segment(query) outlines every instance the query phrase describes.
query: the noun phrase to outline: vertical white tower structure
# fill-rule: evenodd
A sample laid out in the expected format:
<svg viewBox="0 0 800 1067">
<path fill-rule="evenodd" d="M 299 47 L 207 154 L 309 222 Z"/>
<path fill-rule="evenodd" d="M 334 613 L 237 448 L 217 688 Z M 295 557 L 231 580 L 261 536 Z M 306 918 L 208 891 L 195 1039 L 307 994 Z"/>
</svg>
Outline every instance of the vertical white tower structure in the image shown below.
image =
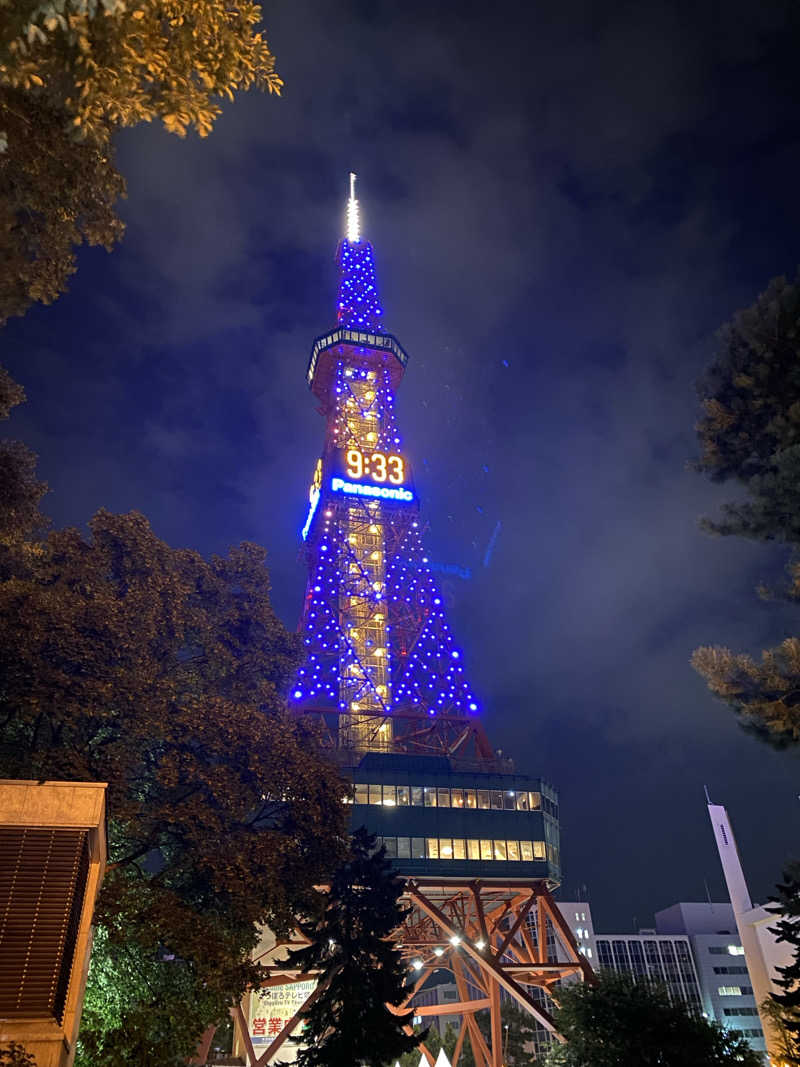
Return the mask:
<svg viewBox="0 0 800 1067">
<path fill-rule="evenodd" d="M 777 966 L 784 966 L 791 962 L 791 954 L 786 944 L 778 942 L 768 927 L 777 921 L 777 916 L 762 906 L 753 907 L 729 817 L 725 807 L 711 803 L 707 793 L 708 810 L 726 883 L 756 1002 L 758 1008 L 773 990 L 778 991 L 773 984 Z M 759 1011 L 768 1052 L 773 1062 L 780 1063 L 780 1054 L 777 1044 L 777 1037 L 767 1018 Z"/>
</svg>

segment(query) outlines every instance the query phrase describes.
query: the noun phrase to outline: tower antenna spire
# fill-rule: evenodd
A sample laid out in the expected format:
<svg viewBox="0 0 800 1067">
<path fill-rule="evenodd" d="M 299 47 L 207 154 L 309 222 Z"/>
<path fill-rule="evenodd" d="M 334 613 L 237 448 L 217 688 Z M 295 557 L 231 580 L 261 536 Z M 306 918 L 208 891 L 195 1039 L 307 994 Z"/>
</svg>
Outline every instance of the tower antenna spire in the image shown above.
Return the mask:
<svg viewBox="0 0 800 1067">
<path fill-rule="evenodd" d="M 350 180 L 350 194 L 347 206 L 347 231 L 346 235 L 347 239 L 350 243 L 358 243 L 360 239 L 359 210 L 358 201 L 355 195 L 355 184 L 357 176 L 354 172 L 350 172 L 349 176 Z"/>
</svg>

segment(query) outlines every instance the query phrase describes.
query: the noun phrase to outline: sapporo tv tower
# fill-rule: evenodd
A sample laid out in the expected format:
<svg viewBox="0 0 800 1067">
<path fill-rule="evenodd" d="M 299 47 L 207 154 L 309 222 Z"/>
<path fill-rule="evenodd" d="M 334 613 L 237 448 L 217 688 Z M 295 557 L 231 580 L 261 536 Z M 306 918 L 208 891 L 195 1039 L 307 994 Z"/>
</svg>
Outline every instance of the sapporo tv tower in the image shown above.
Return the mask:
<svg viewBox="0 0 800 1067">
<path fill-rule="evenodd" d="M 406 883 L 407 902 L 413 910 L 395 936 L 414 976 L 413 996 L 441 970 L 450 970 L 459 1000 L 419 1007 L 417 1015 L 462 1015 L 456 1060 L 468 1035 L 477 1065 L 500 1067 L 502 1060 L 501 998 L 512 998 L 554 1034 L 544 995 L 559 979 L 592 974 L 550 894 L 560 881 L 557 796 L 543 780 L 515 773 L 510 761 L 495 756 L 477 716 L 478 702 L 467 680 L 461 653 L 446 622 L 443 603 L 422 544 L 418 502 L 409 461 L 395 418 L 395 394 L 409 360 L 405 350 L 384 327 L 372 246 L 361 237 L 354 177 L 351 173 L 346 235 L 338 250 L 337 326 L 313 343 L 306 379 L 326 420 L 324 447 L 313 476 L 308 512 L 302 532 L 310 572 L 301 628 L 308 655 L 290 698 L 296 713 L 319 715 L 331 751 L 353 780 L 352 823 L 377 834 Z M 490 1038 L 485 1041 L 473 1014 L 490 1008 Z"/>
</svg>

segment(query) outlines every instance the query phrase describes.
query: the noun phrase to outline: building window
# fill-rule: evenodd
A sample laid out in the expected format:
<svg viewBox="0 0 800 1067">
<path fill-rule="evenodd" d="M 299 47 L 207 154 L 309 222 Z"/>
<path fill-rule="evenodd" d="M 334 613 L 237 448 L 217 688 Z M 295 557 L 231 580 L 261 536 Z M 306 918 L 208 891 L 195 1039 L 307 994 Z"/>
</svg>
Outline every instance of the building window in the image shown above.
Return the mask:
<svg viewBox="0 0 800 1067">
<path fill-rule="evenodd" d="M 382 789 L 381 785 L 371 785 L 369 787 L 369 801 L 370 805 L 382 805 Z"/>
<path fill-rule="evenodd" d="M 477 806 L 477 802 L 476 791 L 473 789 L 464 789 L 465 805 L 468 809 L 475 809 Z"/>
<path fill-rule="evenodd" d="M 478 840 L 471 839 L 467 841 L 468 860 L 480 860 L 480 848 Z"/>
<path fill-rule="evenodd" d="M 503 794 L 502 790 L 491 790 L 491 810 L 503 810 Z"/>
<path fill-rule="evenodd" d="M 397 802 L 398 806 L 409 806 L 410 798 L 410 791 L 408 786 L 397 786 Z"/>
<path fill-rule="evenodd" d="M 489 809 L 489 794 L 488 790 L 479 790 L 477 792 L 477 801 L 479 809 Z"/>
<path fill-rule="evenodd" d="M 494 840 L 494 860 L 506 860 L 507 857 L 506 852 L 506 842 L 503 840 Z"/>
<path fill-rule="evenodd" d="M 510 861 L 519 861 L 520 857 L 519 842 L 515 841 L 507 841 L 507 856 Z"/>
<path fill-rule="evenodd" d="M 481 839 L 480 844 L 481 860 L 492 860 L 493 856 L 492 849 L 492 841 L 485 839 Z"/>
<path fill-rule="evenodd" d="M 453 858 L 453 850 L 452 839 L 439 839 L 439 858 L 449 860 Z"/>
<path fill-rule="evenodd" d="M 449 788 L 440 788 L 437 790 L 438 798 L 438 806 L 449 808 L 450 806 L 450 792 Z"/>
<path fill-rule="evenodd" d="M 424 793 L 425 806 L 433 807 L 437 806 L 436 789 L 432 787 L 424 787 L 423 791 Z"/>
<path fill-rule="evenodd" d="M 395 806 L 397 803 L 397 788 L 394 786 L 383 785 L 383 804 L 386 806 Z"/>
<path fill-rule="evenodd" d="M 466 857 L 466 848 L 464 839 L 454 839 L 453 844 L 453 858 L 456 860 L 464 860 Z"/>
<path fill-rule="evenodd" d="M 463 808 L 464 806 L 463 789 L 451 789 L 451 806 L 454 808 Z"/>
<path fill-rule="evenodd" d="M 521 841 L 520 844 L 521 857 L 523 861 L 532 862 L 534 858 L 532 844 L 530 841 Z"/>
<path fill-rule="evenodd" d="M 411 802 L 412 806 L 423 806 L 423 791 L 422 787 L 416 786 L 410 786 L 411 798 Z"/>
<path fill-rule="evenodd" d="M 411 858 L 411 840 L 407 837 L 398 837 L 397 842 L 397 857 L 400 859 L 406 859 Z"/>
<path fill-rule="evenodd" d="M 368 787 L 366 784 L 356 783 L 354 787 L 354 804 L 368 804 Z"/>
<path fill-rule="evenodd" d="M 411 859 L 425 859 L 425 840 L 422 838 L 411 838 Z"/>
<path fill-rule="evenodd" d="M 426 842 L 426 858 L 431 859 L 439 859 L 439 845 L 438 838 L 428 838 Z"/>
<path fill-rule="evenodd" d="M 516 795 L 514 791 L 506 791 L 504 799 L 504 809 L 512 811 L 516 809 Z"/>
</svg>

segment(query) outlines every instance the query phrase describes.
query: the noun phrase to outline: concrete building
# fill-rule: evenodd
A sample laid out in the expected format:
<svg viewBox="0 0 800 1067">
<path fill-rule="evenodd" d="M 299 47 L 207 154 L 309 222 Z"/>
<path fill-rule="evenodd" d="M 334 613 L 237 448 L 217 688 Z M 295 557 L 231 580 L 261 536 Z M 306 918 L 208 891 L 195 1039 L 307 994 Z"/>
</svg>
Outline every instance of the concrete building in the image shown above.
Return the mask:
<svg viewBox="0 0 800 1067">
<path fill-rule="evenodd" d="M 577 901 L 573 902 L 558 902 L 558 907 L 577 942 L 580 951 L 587 959 L 594 969 L 597 965 L 597 952 L 593 922 L 590 903 L 584 901 Z"/>
<path fill-rule="evenodd" d="M 655 914 L 656 928 L 661 935 L 684 935 L 690 943 L 700 986 L 702 1009 L 707 1017 L 720 1023 L 724 1028 L 736 1031 L 743 1035 L 754 1050 L 765 1054 L 767 1050 L 758 1010 L 758 1001 L 749 973 L 732 906 L 726 903 L 696 902 L 681 902 Z"/>
<path fill-rule="evenodd" d="M 653 929 L 644 929 L 635 934 L 595 934 L 598 968 L 631 975 L 636 979 L 648 979 L 665 984 L 674 1002 L 684 1002 L 692 1012 L 702 1012 L 700 986 L 688 937 L 665 935 Z"/>
</svg>

